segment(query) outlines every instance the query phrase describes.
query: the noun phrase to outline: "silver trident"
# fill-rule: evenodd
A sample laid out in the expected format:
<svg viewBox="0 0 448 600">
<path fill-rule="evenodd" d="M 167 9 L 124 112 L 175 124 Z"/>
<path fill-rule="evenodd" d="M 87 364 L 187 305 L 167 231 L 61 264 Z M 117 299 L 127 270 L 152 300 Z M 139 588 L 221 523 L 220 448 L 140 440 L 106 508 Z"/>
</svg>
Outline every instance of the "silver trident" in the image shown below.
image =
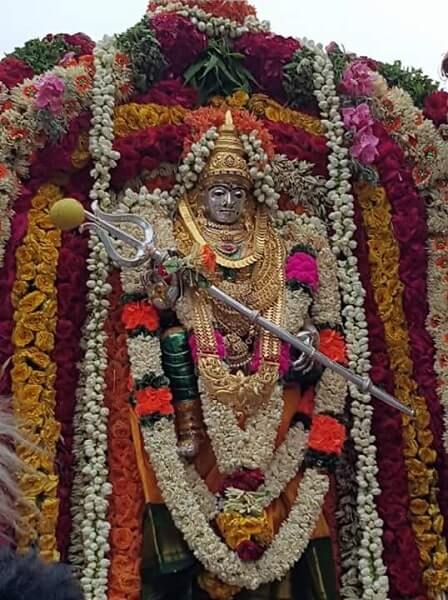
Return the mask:
<svg viewBox="0 0 448 600">
<path fill-rule="evenodd" d="M 95 202 L 92 206 L 93 212 L 85 210 L 80 203 L 72 199 L 65 199 L 55 203 L 50 214 L 54 224 L 61 229 L 73 229 L 79 226 L 95 230 L 111 259 L 121 267 L 128 268 L 140 266 L 146 262 L 153 261 L 154 264 L 162 264 L 169 255 L 168 252 L 157 249 L 154 244 L 154 234 L 152 226 L 139 216 L 127 214 L 114 215 L 101 211 Z M 380 388 L 374 385 L 369 377 L 362 377 L 336 362 L 317 350 L 310 341 L 310 335 L 306 332 L 302 335 L 295 336 L 288 331 L 265 318 L 257 311 L 246 306 L 213 285 L 203 288 L 213 297 L 236 311 L 253 323 L 266 330 L 298 350 L 307 358 L 306 362 L 313 361 L 337 373 L 360 389 L 364 394 L 369 394 L 410 417 L 416 416 L 414 411 Z M 112 239 L 119 240 L 136 251 L 134 258 L 125 258 L 118 251 Z M 142 231 L 142 241 L 118 228 L 115 224 L 134 225 Z"/>
</svg>

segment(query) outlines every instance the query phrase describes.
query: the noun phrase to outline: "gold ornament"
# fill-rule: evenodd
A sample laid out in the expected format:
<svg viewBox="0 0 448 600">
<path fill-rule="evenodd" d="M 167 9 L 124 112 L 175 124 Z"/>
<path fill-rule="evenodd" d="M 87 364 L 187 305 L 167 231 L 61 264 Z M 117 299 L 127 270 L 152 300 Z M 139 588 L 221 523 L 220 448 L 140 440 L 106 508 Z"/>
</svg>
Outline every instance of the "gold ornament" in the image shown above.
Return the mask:
<svg viewBox="0 0 448 600">
<path fill-rule="evenodd" d="M 210 159 L 201 176 L 201 183 L 204 187 L 218 180 L 232 181 L 248 189 L 252 187 L 253 183 L 245 156 L 245 151 L 234 126 L 231 112 L 227 111 L 224 124 L 220 128 L 218 138 Z"/>
</svg>

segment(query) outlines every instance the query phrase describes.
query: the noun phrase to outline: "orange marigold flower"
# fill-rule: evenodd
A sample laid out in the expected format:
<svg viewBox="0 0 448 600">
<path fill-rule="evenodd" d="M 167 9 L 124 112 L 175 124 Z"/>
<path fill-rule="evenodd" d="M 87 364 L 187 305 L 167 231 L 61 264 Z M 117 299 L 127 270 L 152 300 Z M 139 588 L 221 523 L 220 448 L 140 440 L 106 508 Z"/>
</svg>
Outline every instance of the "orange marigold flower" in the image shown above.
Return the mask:
<svg viewBox="0 0 448 600">
<path fill-rule="evenodd" d="M 336 362 L 343 364 L 347 364 L 346 348 L 345 341 L 341 333 L 330 329 L 325 329 L 320 332 L 319 343 L 319 351 L 326 355 L 327 357 Z"/>
<path fill-rule="evenodd" d="M 157 389 L 153 388 L 148 388 L 136 392 L 135 397 L 137 402 L 136 413 L 139 417 L 147 416 L 158 413 L 165 416 L 173 414 L 174 410 L 172 403 L 172 396 L 171 391 L 167 388 L 161 388 Z"/>
<path fill-rule="evenodd" d="M 122 322 L 127 330 L 132 330 L 141 327 L 145 327 L 148 331 L 153 332 L 159 328 L 159 316 L 154 306 L 145 302 L 139 302 L 132 302 L 125 305 L 122 314 Z"/>
<path fill-rule="evenodd" d="M 0 163 L 0 179 L 4 178 L 8 173 L 8 170 L 6 166 L 2 163 Z"/>
<path fill-rule="evenodd" d="M 344 426 L 332 417 L 325 415 L 317 415 L 313 418 L 311 430 L 309 436 L 309 448 L 321 452 L 336 454 L 341 454 L 346 434 Z"/>
</svg>

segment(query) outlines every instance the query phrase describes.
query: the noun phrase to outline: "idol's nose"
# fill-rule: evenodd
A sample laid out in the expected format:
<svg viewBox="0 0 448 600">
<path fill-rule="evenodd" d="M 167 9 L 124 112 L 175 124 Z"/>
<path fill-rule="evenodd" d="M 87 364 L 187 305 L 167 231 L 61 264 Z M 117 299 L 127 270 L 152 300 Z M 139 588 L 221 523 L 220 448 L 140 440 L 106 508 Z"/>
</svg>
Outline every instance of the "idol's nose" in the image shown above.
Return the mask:
<svg viewBox="0 0 448 600">
<path fill-rule="evenodd" d="M 234 203 L 234 200 L 231 193 L 227 193 L 225 199 L 225 205 L 228 209 L 229 208 L 233 207 Z"/>
</svg>

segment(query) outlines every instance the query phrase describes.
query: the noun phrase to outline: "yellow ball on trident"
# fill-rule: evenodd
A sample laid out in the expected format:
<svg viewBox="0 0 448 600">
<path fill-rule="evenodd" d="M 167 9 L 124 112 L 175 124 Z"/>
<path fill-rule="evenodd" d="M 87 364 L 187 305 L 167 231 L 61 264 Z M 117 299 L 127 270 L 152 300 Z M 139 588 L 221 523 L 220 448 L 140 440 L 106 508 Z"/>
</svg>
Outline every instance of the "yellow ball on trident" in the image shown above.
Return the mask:
<svg viewBox="0 0 448 600">
<path fill-rule="evenodd" d="M 81 203 L 75 199 L 71 198 L 64 198 L 55 203 L 50 210 L 49 215 L 54 226 L 62 230 L 67 231 L 79 227 L 85 220 L 85 212 Z"/>
</svg>

